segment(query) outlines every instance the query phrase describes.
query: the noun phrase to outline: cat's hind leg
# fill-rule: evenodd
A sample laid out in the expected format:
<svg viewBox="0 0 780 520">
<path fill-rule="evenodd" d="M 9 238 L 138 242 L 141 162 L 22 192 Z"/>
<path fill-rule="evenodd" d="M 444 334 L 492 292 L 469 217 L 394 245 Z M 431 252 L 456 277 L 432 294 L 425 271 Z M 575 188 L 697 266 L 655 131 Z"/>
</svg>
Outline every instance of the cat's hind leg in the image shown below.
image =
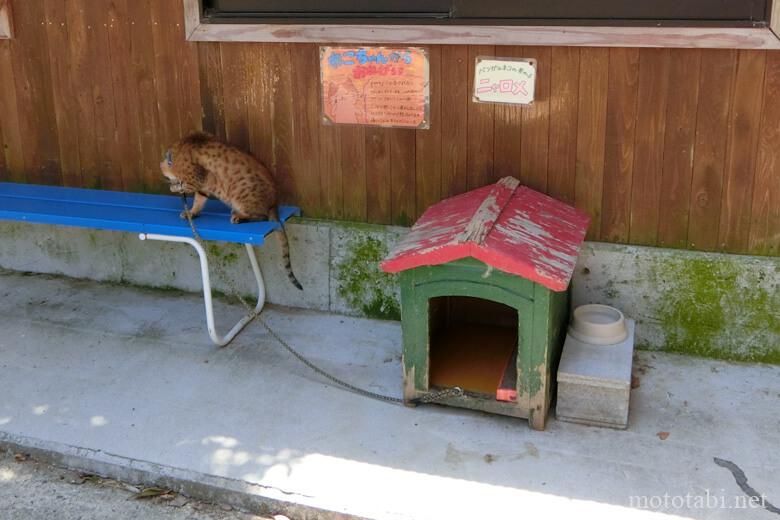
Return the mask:
<svg viewBox="0 0 780 520">
<path fill-rule="evenodd" d="M 231 213 L 231 217 L 230 220 L 231 224 L 238 224 L 244 222 L 248 220 L 248 216 L 233 210 Z"/>
<path fill-rule="evenodd" d="M 267 221 L 268 219 L 267 215 L 248 215 L 234 211 L 231 214 L 230 222 L 233 224 L 238 224 L 243 222 L 260 221 Z"/>
<path fill-rule="evenodd" d="M 268 220 L 268 216 L 267 212 L 263 212 L 255 210 L 251 211 L 243 211 L 242 209 L 233 207 L 231 215 L 231 223 L 236 224 L 243 222 L 254 221 L 264 221 Z"/>
</svg>

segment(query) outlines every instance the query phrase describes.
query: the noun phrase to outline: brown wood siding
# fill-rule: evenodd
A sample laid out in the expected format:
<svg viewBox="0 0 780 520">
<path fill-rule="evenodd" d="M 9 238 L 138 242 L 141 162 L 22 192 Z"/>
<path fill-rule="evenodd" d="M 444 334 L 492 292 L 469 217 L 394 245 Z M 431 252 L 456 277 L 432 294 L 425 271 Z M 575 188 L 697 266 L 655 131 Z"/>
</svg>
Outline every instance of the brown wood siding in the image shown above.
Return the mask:
<svg viewBox="0 0 780 520">
<path fill-rule="evenodd" d="M 307 216 L 410 225 L 430 203 L 512 174 L 534 188 L 581 207 L 593 216 L 588 238 L 594 240 L 745 253 L 780 255 L 780 51 L 462 46 L 428 46 L 431 62 L 431 130 L 412 130 L 325 126 L 320 123 L 317 44 L 185 43 L 181 1 L 104 1 L 92 0 L 27 0 L 14 10 L 15 39 L 0 41 L 0 180 L 144 191 L 166 190 L 157 165 L 169 143 L 185 132 L 202 128 L 250 149 L 276 171 L 284 201 L 301 205 Z M 479 55 L 536 57 L 540 73 L 536 103 L 528 108 L 471 103 L 472 62 Z"/>
</svg>

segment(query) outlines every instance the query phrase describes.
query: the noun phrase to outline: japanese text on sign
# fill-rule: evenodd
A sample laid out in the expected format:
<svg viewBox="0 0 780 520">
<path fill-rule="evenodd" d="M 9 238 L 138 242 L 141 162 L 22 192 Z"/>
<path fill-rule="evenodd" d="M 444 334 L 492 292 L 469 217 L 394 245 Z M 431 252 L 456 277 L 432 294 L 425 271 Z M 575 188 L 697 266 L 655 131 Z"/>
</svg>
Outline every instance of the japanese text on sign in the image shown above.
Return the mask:
<svg viewBox="0 0 780 520">
<path fill-rule="evenodd" d="M 521 104 L 531 104 L 534 99 L 536 76 L 536 60 L 520 59 L 485 58 L 480 57 L 476 59 L 474 82 L 474 100 L 482 102 Z"/>
<path fill-rule="evenodd" d="M 428 61 L 424 50 L 416 48 L 363 47 L 357 48 L 321 47 L 321 88 L 323 119 L 326 123 L 421 128 L 428 128 L 427 116 L 428 110 Z"/>
</svg>

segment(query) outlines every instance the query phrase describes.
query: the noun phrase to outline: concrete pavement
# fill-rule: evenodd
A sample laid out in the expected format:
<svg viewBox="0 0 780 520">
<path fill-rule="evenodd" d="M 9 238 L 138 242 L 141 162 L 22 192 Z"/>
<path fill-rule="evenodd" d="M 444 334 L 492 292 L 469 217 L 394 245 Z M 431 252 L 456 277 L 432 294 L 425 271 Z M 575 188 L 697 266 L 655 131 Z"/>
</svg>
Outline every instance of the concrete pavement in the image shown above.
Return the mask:
<svg viewBox="0 0 780 520">
<path fill-rule="evenodd" d="M 771 503 L 780 504 L 780 367 L 717 362 L 671 355 L 640 353 L 634 361 L 640 386 L 633 391 L 629 430 L 619 431 L 551 421 L 546 432 L 531 431 L 525 421 L 430 405 L 413 409 L 376 402 L 329 386 L 281 350 L 259 325 L 252 325 L 231 347 L 216 349 L 204 331 L 202 300 L 193 294 L 152 291 L 38 275 L 0 272 L 0 444 L 24 449 L 67 465 L 133 482 L 156 481 L 204 498 L 214 497 L 253 511 L 268 506 L 293 518 L 358 517 L 397 519 L 512 518 L 531 513 L 608 518 L 736 518 L 775 518 L 767 509 L 741 507 L 745 495 L 730 471 L 714 463 L 714 457 L 732 461 Z M 280 334 L 326 369 L 372 390 L 401 396 L 400 329 L 398 324 L 270 306 L 264 316 Z M 241 314 L 238 305 L 221 304 L 217 311 L 225 323 Z M 713 495 L 721 501 L 711 507 L 703 502 Z"/>
</svg>

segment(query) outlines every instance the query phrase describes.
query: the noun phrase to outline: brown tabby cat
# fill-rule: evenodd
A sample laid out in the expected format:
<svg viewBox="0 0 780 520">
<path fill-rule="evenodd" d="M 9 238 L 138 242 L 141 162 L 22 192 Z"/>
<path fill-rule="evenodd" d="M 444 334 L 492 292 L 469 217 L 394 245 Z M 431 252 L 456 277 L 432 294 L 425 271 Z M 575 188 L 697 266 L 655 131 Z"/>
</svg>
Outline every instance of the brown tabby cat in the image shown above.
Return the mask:
<svg viewBox="0 0 780 520">
<path fill-rule="evenodd" d="M 255 220 L 278 220 L 277 206 L 277 191 L 274 179 L 268 169 L 252 155 L 217 140 L 213 136 L 203 133 L 193 133 L 176 143 L 166 152 L 164 160 L 160 164 L 163 175 L 171 182 L 170 190 L 175 193 L 194 194 L 193 206 L 190 212 L 193 218 L 198 216 L 209 197 L 214 196 L 232 208 L 231 223 Z M 282 226 L 278 235 L 283 256 L 284 266 L 290 280 L 298 289 L 303 289 L 291 268 L 288 239 Z M 182 211 L 182 219 L 187 217 Z"/>
</svg>

